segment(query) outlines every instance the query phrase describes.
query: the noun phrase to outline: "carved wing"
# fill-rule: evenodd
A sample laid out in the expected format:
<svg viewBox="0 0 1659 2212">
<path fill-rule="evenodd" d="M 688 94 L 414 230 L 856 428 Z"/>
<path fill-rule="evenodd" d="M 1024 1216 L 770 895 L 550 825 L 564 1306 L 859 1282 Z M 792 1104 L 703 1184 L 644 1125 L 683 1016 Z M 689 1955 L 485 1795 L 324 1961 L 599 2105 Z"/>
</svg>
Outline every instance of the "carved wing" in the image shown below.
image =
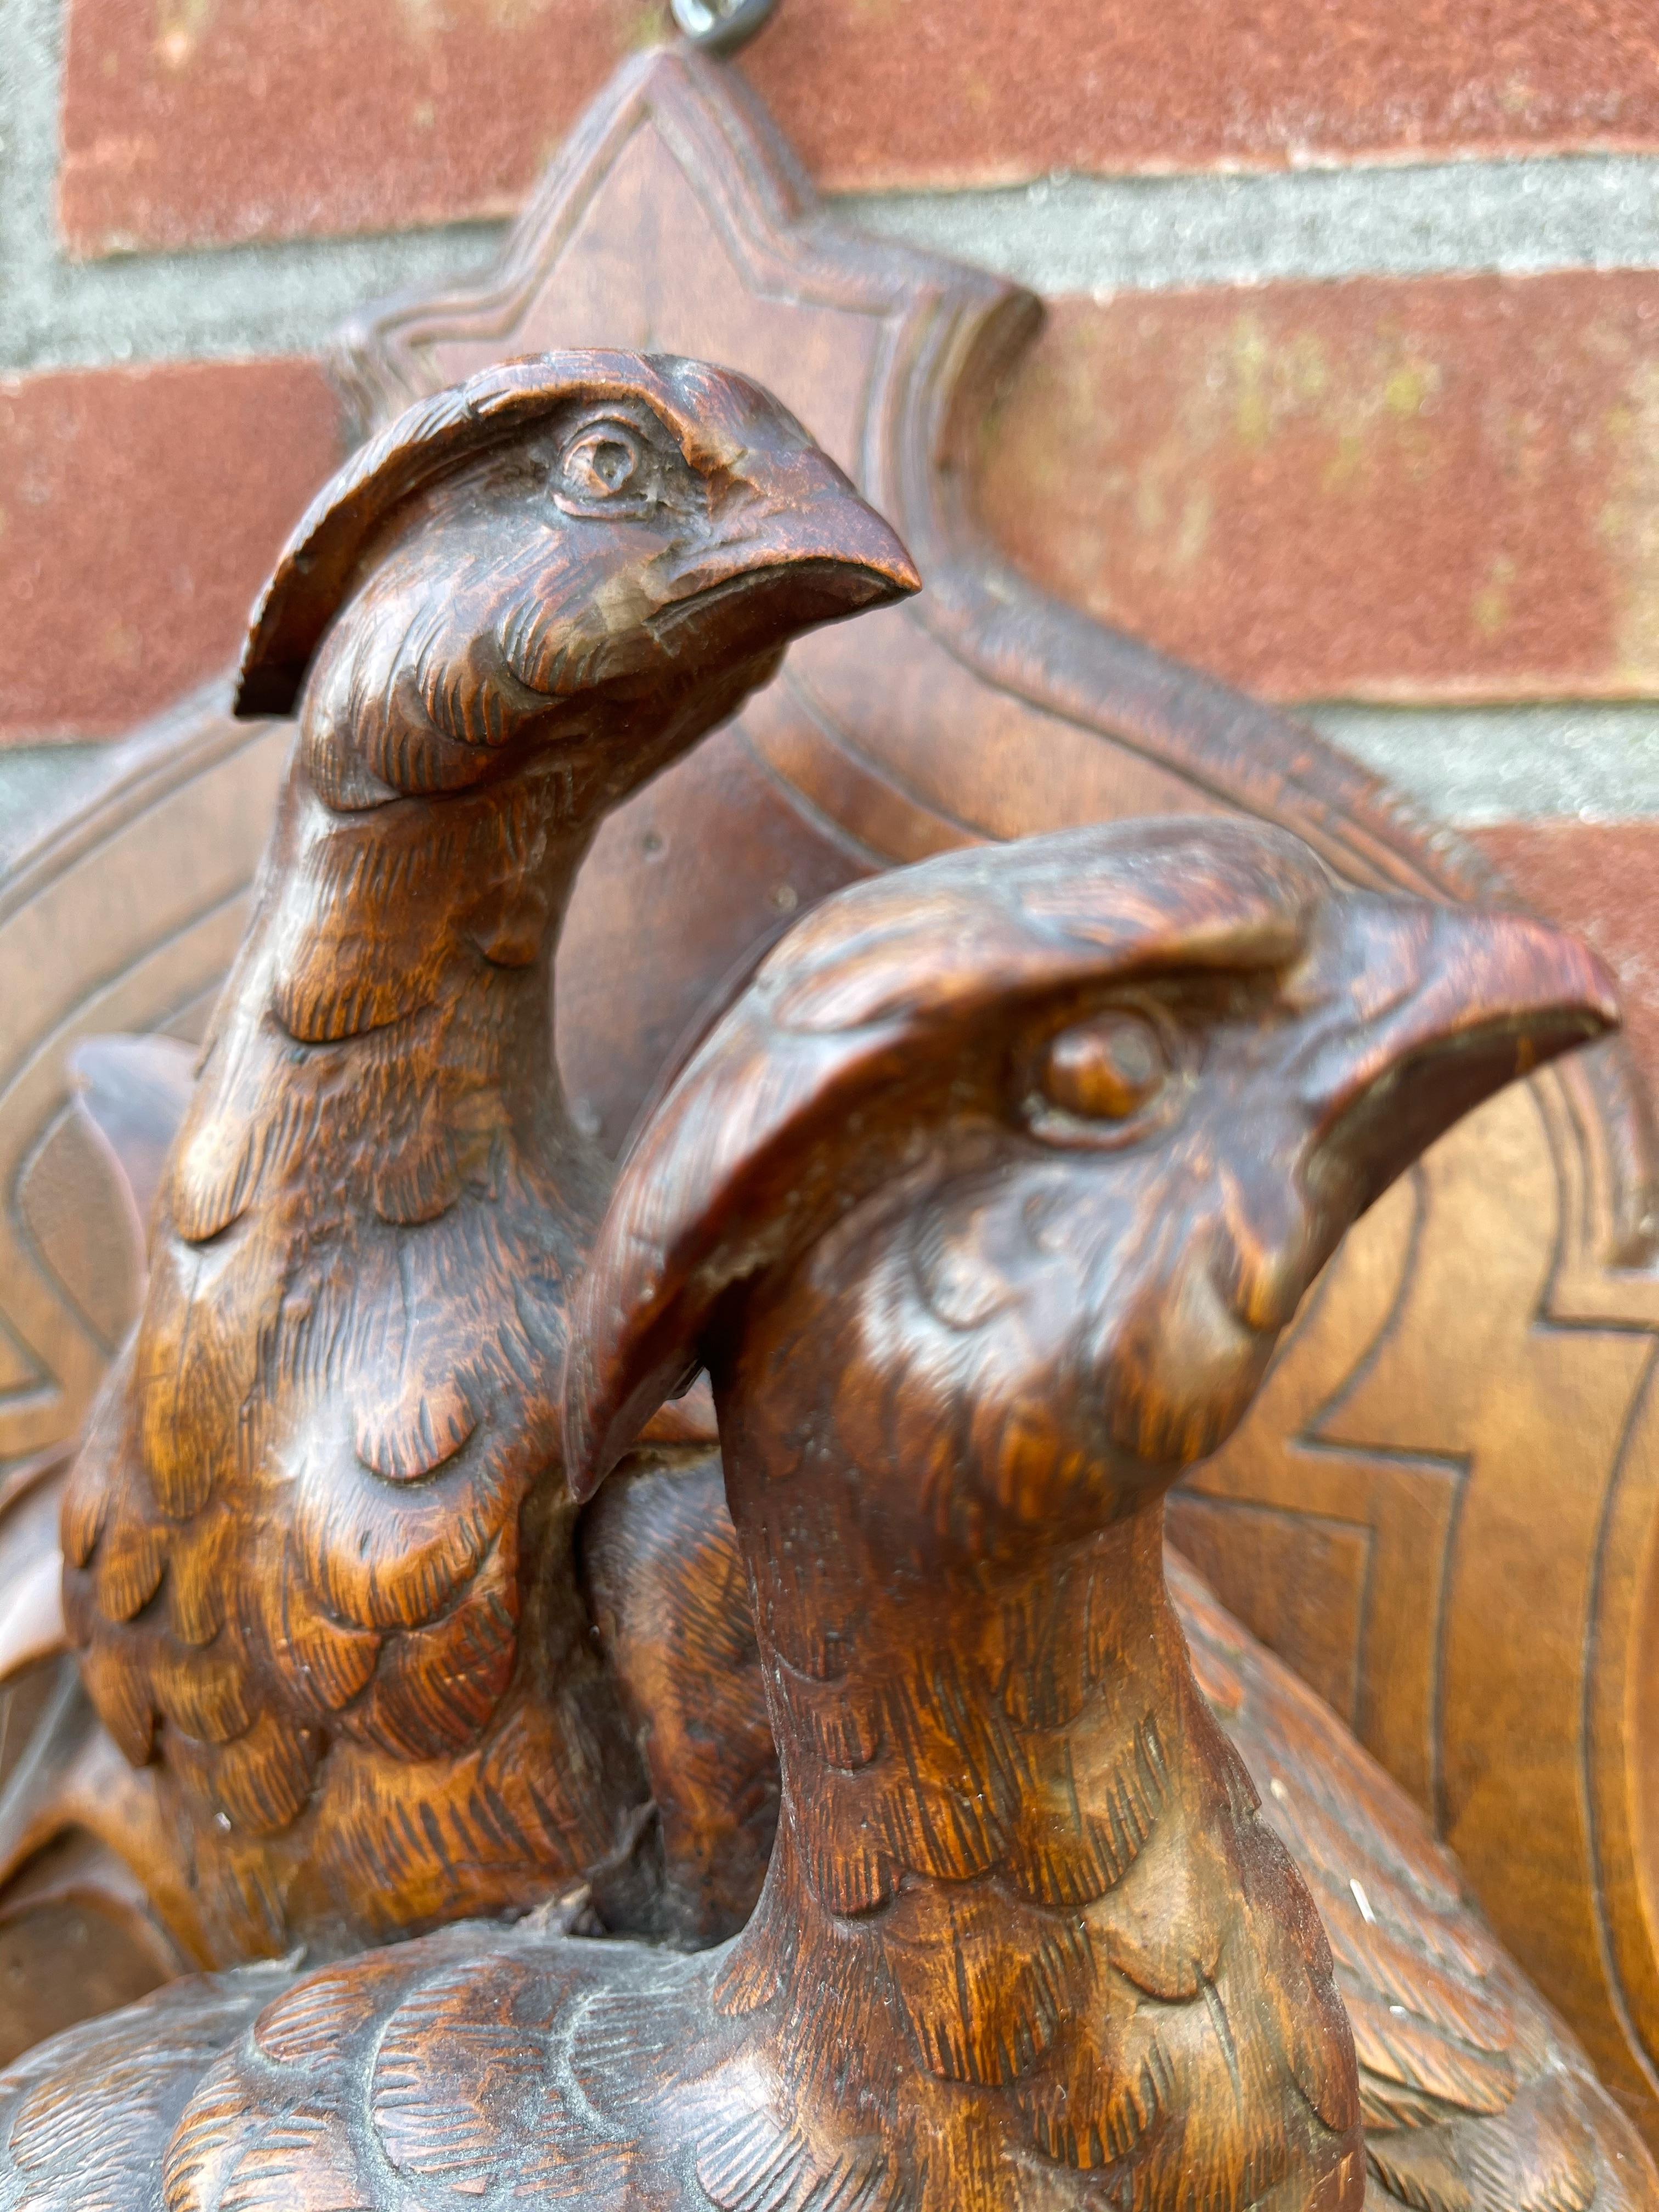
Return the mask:
<svg viewBox="0 0 1659 2212">
<path fill-rule="evenodd" d="M 445 2203 L 569 2205 L 622 2203 L 640 2127 L 595 2142 L 592 2112 L 554 2057 L 566 2003 L 591 1976 L 591 1958 L 606 1957 L 617 1982 L 686 1979 L 696 1963 L 640 1950 L 581 1953 L 557 1942 L 567 1923 L 556 1911 L 512 1929 L 460 1927 L 302 1975 L 275 1963 L 182 1982 L 112 2020 L 92 2021 L 34 2053 L 0 2078 L 0 2212 L 395 2212 Z M 635 2052 L 629 2078 L 638 2088 L 641 2053 Z"/>
<path fill-rule="evenodd" d="M 290 1968 L 261 1965 L 209 1982 L 179 1982 L 110 2019 L 90 2022 L 22 2059 L 0 2080 L 0 2212 L 150 2212 L 153 2185 L 169 2139 L 204 2070 L 292 1977 Z"/>
<path fill-rule="evenodd" d="M 1332 1945 L 1340 1990 L 1354 2028 L 1373 2197 L 1421 2212 L 1586 2212 L 1659 2204 L 1659 2181 L 1637 2135 L 1595 2079 L 1585 2057 L 1494 1941 L 1463 1891 L 1455 1861 L 1434 1840 L 1422 1815 L 1315 1695 L 1233 1622 L 1179 1554 L 1169 1554 L 1169 1578 L 1205 1697 L 1261 1790 L 1263 1810 L 1310 1883 Z"/>
<path fill-rule="evenodd" d="M 551 1698 L 527 1686 L 507 1711 L 520 1623 L 519 1509 L 529 1477 L 552 1449 L 532 1378 L 554 1367 L 546 1340 L 526 1341 L 523 1316 L 545 1300 L 545 1260 L 522 1241 L 504 1251 L 465 1206 L 431 1225 L 401 1272 L 392 1236 L 370 1227 L 350 1251 L 271 1266 L 248 1237 L 223 1253 L 171 1233 L 160 1242 L 144 1322 L 96 1406 L 66 1504 L 64 1527 L 70 1608 L 89 1692 L 126 1758 L 142 1766 L 164 1723 L 172 1765 L 204 1808 L 195 1822 L 215 1959 L 285 1945 L 292 1863 L 313 1863 L 326 1889 L 369 1901 L 423 1883 L 432 1914 L 534 1902 L 551 1879 L 604 1861 L 617 1844 L 611 1747 L 580 1707 L 590 1664 L 581 1652 Z M 571 1573 L 559 1530 L 544 1527 L 551 1575 Z M 517 1308 L 499 1312 L 502 1282 L 518 1285 Z M 314 1796 L 313 1776 L 328 1756 L 329 1789 Z M 279 1862 L 259 1844 L 286 1836 Z"/>
<path fill-rule="evenodd" d="M 777 1825 L 780 1781 L 744 1571 L 725 1502 L 723 1474 L 710 1408 L 706 1437 L 687 1438 L 672 1457 L 648 1453 L 619 1471 L 586 1511 L 580 1545 L 591 1613 L 646 1759 L 662 1842 L 673 1936 L 691 1944 L 712 1944 L 738 1932 L 758 1897 Z"/>
<path fill-rule="evenodd" d="M 550 1881 L 605 1860 L 617 1844 L 608 1750 L 571 1695 L 526 1697 L 483 1746 L 514 1671 L 520 1615 L 519 1506 L 528 1479 L 553 1450 L 545 1376 L 556 1371 L 558 1264 L 532 1234 L 545 1206 L 509 1164 L 501 1204 L 446 1191 L 409 1225 L 384 1189 L 359 1197 L 351 1182 L 446 1130 L 445 1101 L 410 1095 L 401 1071 L 368 1039 L 357 1082 L 386 1138 L 367 1152 L 340 1128 L 339 1084 L 282 1118 L 264 1060 L 265 1030 L 242 1019 L 233 994 L 161 1185 L 150 1286 L 141 1321 L 101 1392 L 64 1504 L 68 1604 L 90 1694 L 127 1759 L 143 1768 L 165 1725 L 170 1759 L 195 1801 L 198 1885 L 209 1901 L 209 1960 L 285 1947 L 294 1861 L 317 1863 L 325 1887 L 374 1899 L 425 1882 L 433 1914 L 534 1902 Z M 297 1149 L 319 1171 L 309 1199 L 285 1187 L 278 1170 Z M 286 1834 L 313 1813 L 275 1865 L 258 1842 Z M 314 1808 L 313 1776 L 333 1746 L 326 1805 Z M 165 1146 L 166 1110 L 144 1120 L 149 1152 Z M 568 1547 L 544 1528 L 556 1572 Z M 424 1814 L 405 1816 L 412 1787 Z"/>
</svg>

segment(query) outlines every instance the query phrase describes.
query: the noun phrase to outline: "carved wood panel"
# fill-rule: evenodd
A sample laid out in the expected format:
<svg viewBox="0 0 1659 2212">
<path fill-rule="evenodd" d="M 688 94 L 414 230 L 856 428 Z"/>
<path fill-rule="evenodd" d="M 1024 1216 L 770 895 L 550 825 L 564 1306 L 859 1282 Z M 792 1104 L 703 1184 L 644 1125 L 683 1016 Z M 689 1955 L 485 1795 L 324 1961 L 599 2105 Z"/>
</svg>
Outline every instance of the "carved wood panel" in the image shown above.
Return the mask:
<svg viewBox="0 0 1659 2212">
<path fill-rule="evenodd" d="M 929 586 L 916 603 L 807 642 L 744 714 L 608 823 L 579 890 L 562 957 L 560 1055 L 580 1110 L 616 1145 L 647 1094 L 793 912 L 857 875 L 966 841 L 1130 813 L 1237 809 L 1291 826 L 1348 878 L 1462 900 L 1503 895 L 1481 863 L 1294 723 L 1045 599 L 988 550 L 972 518 L 973 461 L 1039 306 L 1013 287 L 855 234 L 823 213 L 740 79 L 694 57 L 665 52 L 624 70 L 557 160 L 489 283 L 366 313 L 344 337 L 339 367 L 366 422 L 489 361 L 551 344 L 621 343 L 704 353 L 775 387 L 905 533 Z M 1454 1843 L 1498 1929 L 1652 2130 L 1659 2108 L 1657 1748 L 1646 1692 L 1659 1660 L 1659 1425 L 1650 1386 L 1659 1282 L 1648 1263 L 1645 1114 L 1618 1051 L 1539 1079 L 1478 1114 L 1360 1227 L 1297 1327 L 1250 1422 L 1176 1513 L 1178 1530 L 1230 1605 L 1340 1705 Z M 9 884 L 0 911 L 0 1030 L 15 1048 L 0 1091 L 0 1180 L 10 1195 L 0 1250 L 0 1451 L 27 1453 L 72 1426 L 104 1356 L 112 1315 L 88 1310 L 84 1256 L 37 1249 L 55 1121 L 65 1046 L 87 1030 L 175 1022 L 227 957 L 265 820 L 283 738 L 237 729 L 208 701 L 175 717 L 135 772 Z"/>
</svg>

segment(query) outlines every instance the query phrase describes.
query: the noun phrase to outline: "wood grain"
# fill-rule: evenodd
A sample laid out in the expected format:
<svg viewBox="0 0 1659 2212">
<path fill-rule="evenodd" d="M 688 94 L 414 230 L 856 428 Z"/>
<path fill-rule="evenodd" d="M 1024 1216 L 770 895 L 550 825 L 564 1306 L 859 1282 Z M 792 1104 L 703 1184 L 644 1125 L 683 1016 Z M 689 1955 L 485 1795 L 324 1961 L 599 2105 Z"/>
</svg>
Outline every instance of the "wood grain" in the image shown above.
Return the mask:
<svg viewBox="0 0 1659 2212">
<path fill-rule="evenodd" d="M 985 276 L 860 236 L 824 210 L 742 82 L 684 53 L 630 64 L 572 134 L 489 281 L 364 312 L 347 339 L 343 368 L 367 422 L 469 369 L 537 346 L 634 339 L 732 362 L 772 386 L 902 527 L 930 582 L 912 606 L 811 642 L 740 714 L 608 819 L 578 883 L 561 953 L 558 1048 L 574 1121 L 611 1146 L 787 922 L 838 884 L 959 843 L 1158 808 L 1250 815 L 1295 829 L 1347 880 L 1478 902 L 1502 894 L 1489 868 L 1292 722 L 1052 603 L 994 556 L 974 519 L 974 490 L 999 389 L 1039 318 L 1038 303 Z M 1646 1109 L 1614 1048 L 1597 1048 L 1471 1116 L 1347 1241 L 1237 1437 L 1202 1471 L 1206 1516 L 1254 1514 L 1256 1575 L 1215 1541 L 1204 1558 L 1247 1621 L 1340 1698 L 1363 1739 L 1430 1811 L 1508 1943 L 1659 2140 L 1659 1889 L 1652 1682 L 1659 1612 L 1659 1432 L 1650 1382 L 1658 1313 Z M 0 1018 L 16 1050 L 0 1092 L 0 1455 L 9 1461 L 74 1433 L 106 1356 L 52 1255 L 19 1229 L 18 1184 L 67 1102 L 66 1048 L 96 1030 L 164 1028 L 194 1038 L 245 922 L 246 890 L 283 770 L 285 734 L 229 720 L 222 686 L 165 718 L 112 762 L 110 786 L 0 890 Z"/>
<path fill-rule="evenodd" d="M 257 613 L 240 684 L 243 705 L 300 712 L 295 752 L 248 933 L 206 1040 L 197 1089 L 161 1178 L 144 1310 L 100 1399 L 64 1505 L 67 1609 L 89 1693 L 117 1746 L 155 1790 L 159 1832 L 129 1838 L 145 1887 L 163 1895 L 158 1848 L 188 1877 L 191 1949 L 218 1964 L 306 1943 L 324 1954 L 465 1913 L 527 1907 L 586 1881 L 607 1923 L 656 1927 L 663 1867 L 633 1741 L 586 1634 L 554 1419 L 569 1285 L 600 1206 L 605 1171 L 551 1085 L 551 957 L 569 881 L 600 815 L 770 674 L 792 635 L 915 586 L 902 548 L 786 414 L 750 384 L 692 363 L 577 352 L 486 373 L 405 415 L 344 469 L 300 525 Z"/>
<path fill-rule="evenodd" d="M 1313 1901 L 1199 1692 L 1164 1579 L 1164 1493 L 1241 1419 L 1305 1289 L 1352 1218 L 1473 1101 L 1616 1020 L 1609 982 L 1591 956 L 1541 925 L 1340 890 L 1305 846 L 1255 825 L 1170 822 L 1093 829 L 941 858 L 828 900 L 775 950 L 664 1099 L 621 1170 L 571 1314 L 563 1457 L 574 1495 L 590 1496 L 695 1360 L 711 1372 L 781 1788 L 777 1838 L 756 1913 L 732 1943 L 696 1955 L 571 1940 L 562 1928 L 459 1929 L 336 1965 L 255 2009 L 238 1982 L 198 1984 L 46 2047 L 0 2082 L 0 2204 L 68 2205 L 92 2172 L 113 2203 L 389 2211 L 446 2194 L 616 2207 L 787 2212 L 823 2203 L 948 2212 L 1048 2212 L 1120 2202 L 1182 2212 L 1243 2203 L 1357 2212 L 1369 2193 L 1355 2049 Z M 1651 2176 L 1592 2096 L 1561 2123 L 1577 2169 L 1539 2127 L 1526 2140 L 1549 2202 L 1582 2172 L 1641 2192 Z M 1369 2174 L 1388 2196 L 1421 2207 L 1409 2157 L 1372 2142 Z M 1503 2154 L 1492 2130 L 1431 2148 L 1479 2183 Z M 1406 2131 L 1479 2075 L 1476 2058 L 1449 2090 L 1427 2078 Z M 1457 2023 L 1492 2071 L 1472 2003 Z"/>
<path fill-rule="evenodd" d="M 975 518 L 974 489 L 1000 391 L 1041 318 L 1037 301 L 999 281 L 862 236 L 826 215 L 757 100 L 731 73 L 674 53 L 642 58 L 595 102 L 551 167 L 489 280 L 364 313 L 345 337 L 342 368 L 365 416 L 518 346 L 617 332 L 734 362 L 776 388 L 897 525 L 928 580 L 921 598 L 850 632 L 813 640 L 739 716 L 608 822 L 577 889 L 565 944 L 560 1054 L 576 1112 L 618 1146 L 646 1098 L 790 919 L 836 884 L 958 844 L 1158 811 L 1239 811 L 1292 828 L 1348 881 L 1481 903 L 1505 895 L 1486 862 L 1286 718 L 1053 602 L 996 556 Z M 1346 1673 L 1361 1739 L 1420 1797 L 1513 1948 L 1659 2136 L 1659 1924 L 1648 1647 L 1659 1614 L 1659 1468 L 1645 1412 L 1659 1310 L 1648 1104 L 1620 1047 L 1553 1070 L 1461 1130 L 1427 1169 L 1434 1199 L 1403 1258 L 1389 1220 L 1364 1224 L 1340 1264 L 1352 1293 L 1310 1310 L 1302 1376 L 1357 1407 L 1340 1443 L 1304 1441 L 1289 1394 L 1265 1401 L 1206 1486 L 1279 1516 L 1272 1583 L 1229 1576 L 1228 1595 L 1254 1628 L 1330 1682 Z M 1322 1579 L 1335 1522 L 1369 1559 L 1366 1603 Z M 1365 1283 L 1399 1316 L 1389 1389 L 1358 1391 L 1380 1327 Z M 1463 1380 L 1491 1362 L 1518 1394 L 1509 1420 L 1496 1378 L 1486 1412 L 1466 1419 Z M 1332 1616 L 1315 1625 L 1305 1594 L 1328 1587 Z M 1547 1730 L 1516 1737 L 1527 1713 L 1547 1708 Z M 1462 1268 L 1473 1296 L 1432 1287 Z"/>
</svg>

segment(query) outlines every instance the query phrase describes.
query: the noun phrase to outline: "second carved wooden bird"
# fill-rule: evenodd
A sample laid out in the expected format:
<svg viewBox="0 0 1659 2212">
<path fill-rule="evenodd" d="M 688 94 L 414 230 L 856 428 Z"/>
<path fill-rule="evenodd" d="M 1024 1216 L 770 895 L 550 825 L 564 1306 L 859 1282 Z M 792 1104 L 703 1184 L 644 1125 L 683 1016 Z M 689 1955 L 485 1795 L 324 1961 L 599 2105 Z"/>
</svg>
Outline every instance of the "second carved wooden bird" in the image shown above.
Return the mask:
<svg viewBox="0 0 1659 2212">
<path fill-rule="evenodd" d="M 582 1291 L 567 1390 L 567 1458 L 578 1492 L 590 1491 L 693 1364 L 712 1372 L 784 1791 L 777 1845 L 756 1916 L 734 1943 L 696 1958 L 519 1929 L 456 1929 L 283 1984 L 275 1969 L 175 1990 L 43 2048 L 0 2081 L 0 2204 L 43 2212 L 94 2201 L 141 2212 L 383 2212 L 441 2203 L 767 2212 L 1083 2212 L 1358 2207 L 1366 2188 L 1354 2051 L 1312 1903 L 1197 1691 L 1163 1578 L 1163 1493 L 1237 1422 L 1297 1301 L 1350 1221 L 1460 1110 L 1614 1019 L 1607 981 L 1589 956 L 1541 925 L 1341 891 L 1294 840 L 1234 823 L 1088 830 L 939 860 L 838 896 L 793 933 L 686 1069 L 623 1170 Z"/>
<path fill-rule="evenodd" d="M 361 450 L 300 523 L 256 616 L 240 680 L 242 712 L 299 713 L 297 746 L 248 933 L 208 1038 L 198 1088 L 161 1182 L 143 1315 L 96 1408 L 64 1510 L 67 1613 L 96 1709 L 148 1785 L 153 1837 L 138 1856 L 187 1950 L 224 1964 L 307 1942 L 315 1955 L 467 1913 L 526 1907 L 584 1881 L 609 1923 L 651 1929 L 661 1887 L 646 1779 L 577 1593 L 556 1414 L 569 1286 L 602 1206 L 608 1170 L 566 1112 L 553 1066 L 550 963 L 571 880 L 603 815 L 768 679 L 791 636 L 916 588 L 903 548 L 789 415 L 740 376 L 667 357 L 572 352 L 492 369 L 413 409 Z"/>
</svg>

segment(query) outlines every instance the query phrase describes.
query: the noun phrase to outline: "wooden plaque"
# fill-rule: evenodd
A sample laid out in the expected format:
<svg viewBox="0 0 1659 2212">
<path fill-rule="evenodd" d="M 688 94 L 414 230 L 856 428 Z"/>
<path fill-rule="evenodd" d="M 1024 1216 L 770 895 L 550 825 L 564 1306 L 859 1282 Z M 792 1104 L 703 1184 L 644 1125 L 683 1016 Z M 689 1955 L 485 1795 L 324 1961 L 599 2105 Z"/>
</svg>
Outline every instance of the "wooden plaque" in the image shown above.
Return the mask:
<svg viewBox="0 0 1659 2212">
<path fill-rule="evenodd" d="M 904 534 L 928 586 L 918 601 L 806 641 L 742 716 L 612 817 L 582 878 L 562 954 L 560 1058 L 580 1112 L 612 1145 L 793 913 L 858 876 L 959 843 L 1139 813 L 1240 811 L 1296 830 L 1346 879 L 1460 901 L 1505 896 L 1483 863 L 1293 722 L 1046 599 L 996 558 L 973 519 L 974 465 L 1040 304 L 1011 285 L 855 233 L 824 211 L 738 76 L 687 52 L 658 52 L 629 66 L 588 112 L 486 283 L 368 311 L 343 337 L 337 366 L 367 428 L 408 400 L 497 359 L 555 345 L 616 344 L 698 354 L 743 368 L 776 391 Z M 1313 1296 L 1243 1430 L 1171 1505 L 1172 1529 L 1228 1605 L 1319 1689 L 1433 1815 L 1510 1948 L 1576 2027 L 1603 2074 L 1659 2141 L 1659 1747 L 1648 1686 L 1659 1671 L 1659 1413 L 1650 1382 L 1659 1321 L 1646 1109 L 1620 1047 L 1510 1091 L 1455 1132 L 1362 1224 Z M 40 1452 L 72 1432 L 131 1310 L 137 1280 L 130 1228 L 65 1103 L 64 1054 L 90 1032 L 155 1027 L 190 1036 L 238 938 L 289 733 L 229 722 L 222 690 L 187 702 L 118 755 L 101 792 L 0 887 L 0 1464 Z"/>
</svg>

